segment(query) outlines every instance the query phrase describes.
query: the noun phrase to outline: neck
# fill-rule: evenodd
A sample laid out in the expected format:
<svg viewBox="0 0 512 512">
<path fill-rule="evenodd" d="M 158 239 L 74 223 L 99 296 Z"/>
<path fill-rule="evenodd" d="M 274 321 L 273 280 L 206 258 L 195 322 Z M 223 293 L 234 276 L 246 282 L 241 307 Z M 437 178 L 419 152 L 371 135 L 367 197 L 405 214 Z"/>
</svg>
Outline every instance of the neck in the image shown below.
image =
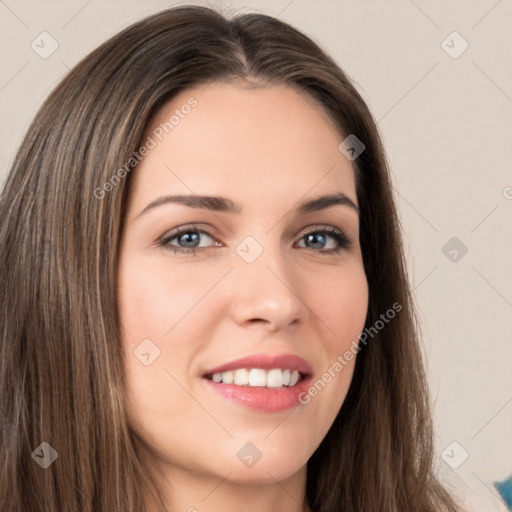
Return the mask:
<svg viewBox="0 0 512 512">
<path fill-rule="evenodd" d="M 161 491 L 161 495 L 168 511 L 199 512 L 224 512 L 228 510 L 246 510 L 249 504 L 251 512 L 267 512 L 271 511 L 290 512 L 311 512 L 305 497 L 307 469 L 306 465 L 285 480 L 277 481 L 269 475 L 265 482 L 243 481 L 237 480 L 233 473 L 228 471 L 222 476 L 217 476 L 206 474 L 195 474 L 173 466 L 165 466 L 159 465 L 154 477 Z M 154 500 L 148 499 L 146 512 L 161 512 Z"/>
</svg>

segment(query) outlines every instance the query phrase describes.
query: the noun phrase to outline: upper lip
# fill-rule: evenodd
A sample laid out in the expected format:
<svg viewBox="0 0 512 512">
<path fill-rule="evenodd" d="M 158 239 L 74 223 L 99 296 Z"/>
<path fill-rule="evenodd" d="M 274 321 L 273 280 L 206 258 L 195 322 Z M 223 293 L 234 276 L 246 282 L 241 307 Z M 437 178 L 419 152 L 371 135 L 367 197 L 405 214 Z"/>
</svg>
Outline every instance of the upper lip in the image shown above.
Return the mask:
<svg viewBox="0 0 512 512">
<path fill-rule="evenodd" d="M 305 375 L 312 374 L 312 367 L 309 362 L 302 358 L 292 354 L 287 354 L 273 355 L 261 353 L 240 358 L 219 366 L 207 370 L 203 372 L 203 376 L 239 369 L 248 368 L 271 369 L 276 368 L 296 370 Z"/>
</svg>

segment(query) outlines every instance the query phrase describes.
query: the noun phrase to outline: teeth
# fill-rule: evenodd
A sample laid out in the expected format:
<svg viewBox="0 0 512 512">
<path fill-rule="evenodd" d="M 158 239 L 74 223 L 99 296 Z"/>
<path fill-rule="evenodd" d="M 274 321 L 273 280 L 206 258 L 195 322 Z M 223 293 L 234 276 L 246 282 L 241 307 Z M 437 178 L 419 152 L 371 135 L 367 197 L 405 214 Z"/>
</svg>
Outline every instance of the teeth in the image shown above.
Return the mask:
<svg viewBox="0 0 512 512">
<path fill-rule="evenodd" d="M 297 370 L 283 369 L 274 369 L 268 370 L 254 368 L 250 369 L 239 369 L 232 371 L 228 371 L 220 373 L 214 373 L 212 376 L 212 381 L 218 383 L 232 384 L 255 387 L 260 387 L 279 388 L 284 386 L 291 387 L 297 384 L 300 379 L 300 374 Z"/>
<path fill-rule="evenodd" d="M 267 380 L 266 373 L 264 370 L 260 369 L 251 369 L 249 373 L 249 385 L 253 387 L 260 386 L 266 386 L 267 384 Z"/>
<path fill-rule="evenodd" d="M 234 384 L 239 385 L 245 385 L 249 384 L 249 372 L 245 369 L 234 370 Z"/>
<path fill-rule="evenodd" d="M 226 384 L 231 384 L 234 382 L 234 378 L 233 371 L 228 371 L 220 374 L 221 376 L 221 380 L 218 382 L 228 383 Z"/>
<path fill-rule="evenodd" d="M 281 387 L 282 385 L 282 370 L 278 369 L 273 369 L 268 372 L 267 377 L 267 387 Z"/>
</svg>

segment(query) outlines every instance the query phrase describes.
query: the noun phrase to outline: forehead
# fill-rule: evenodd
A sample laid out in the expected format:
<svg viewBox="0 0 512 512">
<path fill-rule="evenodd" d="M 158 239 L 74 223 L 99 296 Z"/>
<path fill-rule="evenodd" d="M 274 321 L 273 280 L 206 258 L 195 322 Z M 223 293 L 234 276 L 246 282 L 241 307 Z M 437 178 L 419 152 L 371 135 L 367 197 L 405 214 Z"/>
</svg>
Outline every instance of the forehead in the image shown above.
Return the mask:
<svg viewBox="0 0 512 512">
<path fill-rule="evenodd" d="M 341 190 L 356 202 L 354 171 L 351 164 L 338 149 L 342 137 L 323 109 L 311 98 L 286 85 L 276 85 L 253 88 L 236 84 L 211 83 L 182 91 L 159 110 L 149 124 L 141 144 L 148 142 L 152 147 L 133 173 L 133 190 L 137 203 L 154 199 L 155 194 L 178 193 L 235 196 L 242 203 L 256 198 L 279 201 L 296 200 L 304 196 Z"/>
</svg>

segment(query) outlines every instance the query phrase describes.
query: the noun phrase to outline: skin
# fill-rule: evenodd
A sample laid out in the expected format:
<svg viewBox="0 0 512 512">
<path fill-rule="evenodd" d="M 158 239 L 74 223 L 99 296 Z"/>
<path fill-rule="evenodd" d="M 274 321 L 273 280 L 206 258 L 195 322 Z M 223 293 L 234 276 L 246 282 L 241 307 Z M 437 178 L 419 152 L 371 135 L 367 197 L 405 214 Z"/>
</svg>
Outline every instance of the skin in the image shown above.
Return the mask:
<svg viewBox="0 0 512 512">
<path fill-rule="evenodd" d="M 295 354 L 311 362 L 315 381 L 350 347 L 363 328 L 368 305 L 368 289 L 358 236 L 359 220 L 357 211 L 343 204 L 300 215 L 293 211 L 298 202 L 341 191 L 357 205 L 354 169 L 338 148 L 343 138 L 314 100 L 283 84 L 250 89 L 242 84 L 216 83 L 182 91 L 156 113 L 143 140 L 193 96 L 198 104 L 163 139 L 146 155 L 133 173 L 121 244 L 118 290 L 127 375 L 127 413 L 130 424 L 140 440 L 141 455 L 163 490 L 166 505 L 173 510 L 209 512 L 245 509 L 250 502 L 252 512 L 275 510 L 294 512 L 310 509 L 305 501 L 306 463 L 330 428 L 344 400 L 352 379 L 355 357 L 307 404 L 280 412 L 263 412 L 249 409 L 216 394 L 207 387 L 200 374 L 207 369 L 254 353 Z M 242 213 L 215 212 L 169 203 L 142 212 L 153 200 L 168 194 L 224 196 L 242 205 Z M 194 224 L 189 230 L 199 246 L 194 254 L 177 253 L 158 242 L 177 227 Z M 303 236 L 320 228 L 338 229 L 352 240 L 351 246 L 329 255 L 325 251 L 338 245 L 330 234 L 316 240 Z M 160 349 L 160 356 L 146 367 L 133 353 L 143 339 L 149 339 Z M 264 251 L 250 264 L 235 251 L 247 236 L 253 237 Z M 250 468 L 241 463 L 236 453 L 249 441 L 263 454 L 260 460 Z M 189 247 L 190 239 L 182 235 L 167 242 L 176 249 Z M 148 497 L 148 511 L 158 510 Z M 197 233 L 204 229 L 212 235 Z"/>
</svg>

